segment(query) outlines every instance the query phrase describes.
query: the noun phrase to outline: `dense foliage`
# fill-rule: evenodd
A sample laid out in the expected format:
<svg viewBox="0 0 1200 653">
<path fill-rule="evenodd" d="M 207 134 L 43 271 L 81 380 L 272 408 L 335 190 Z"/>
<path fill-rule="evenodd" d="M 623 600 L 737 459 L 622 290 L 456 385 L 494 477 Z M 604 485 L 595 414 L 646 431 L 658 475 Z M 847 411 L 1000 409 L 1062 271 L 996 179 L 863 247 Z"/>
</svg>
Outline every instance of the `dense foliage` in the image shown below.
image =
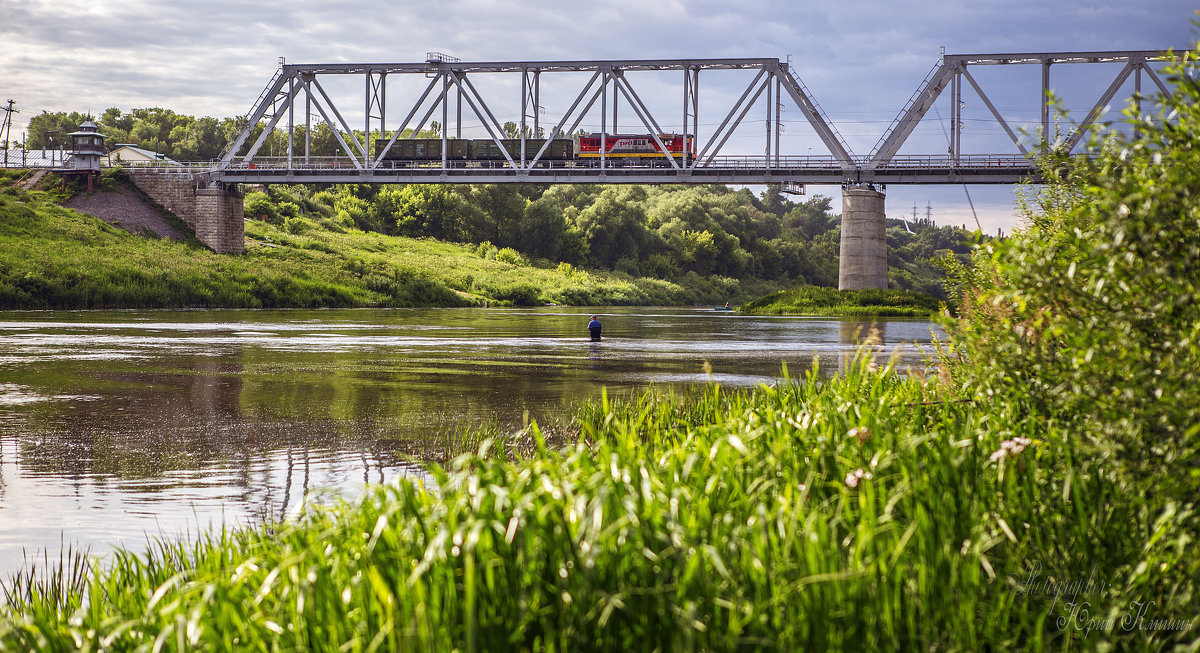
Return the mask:
<svg viewBox="0 0 1200 653">
<path fill-rule="evenodd" d="M 681 282 L 690 278 L 760 280 L 799 285 L 836 286 L 840 231 L 839 216 L 832 213 L 830 197 L 816 196 L 800 203 L 787 200 L 772 186 L 757 197 L 747 189 L 735 191 L 722 186 L 661 187 L 631 186 L 408 185 L 404 186 L 345 185 L 323 190 L 310 186 L 273 186 L 246 196 L 247 216 L 278 224 L 300 217 L 323 218 L 322 224 L 414 237 L 427 237 L 514 249 L 528 257 Z M 890 278 L 893 287 L 946 299 L 937 259 L 966 255 L 970 248 L 965 231 L 921 221 L 912 233 L 894 220 L 888 231 Z"/>
<path fill-rule="evenodd" d="M 515 251 L 485 243 L 476 247 L 361 231 L 347 227 L 333 216 L 314 211 L 273 222 L 247 221 L 247 253 L 242 256 L 216 255 L 194 241 L 186 243 L 136 236 L 92 217 L 58 206 L 61 196 L 58 190 L 28 192 L 11 187 L 0 189 L 0 301 L 0 308 L 213 307 L 253 308 L 284 307 L 443 306 L 563 303 L 567 304 L 660 305 L 740 301 L 780 288 L 778 284 L 713 276 L 707 279 L 692 274 L 672 281 L 594 270 L 542 260 L 531 261 Z M 107 175 L 100 185 L 117 184 L 116 175 Z"/>
<path fill-rule="evenodd" d="M 1068 163 L 1051 156 L 1046 162 L 1045 177 L 1059 181 L 1025 195 L 1029 223 L 1023 237 L 982 247 L 974 267 L 958 270 L 957 282 L 967 290 L 949 354 L 956 384 L 965 395 L 989 403 L 1003 420 L 1032 422 L 1066 440 L 1082 467 L 1063 490 L 1064 510 L 1079 509 L 1070 490 L 1086 484 L 1114 483 L 1113 506 L 1125 511 L 1126 526 L 1146 539 L 1122 545 L 1092 539 L 1088 547 L 1109 549 L 1127 587 L 1163 605 L 1182 601 L 1196 615 L 1195 579 L 1200 578 L 1200 559 L 1193 554 L 1200 526 L 1196 502 L 1200 492 L 1200 314 L 1195 305 L 1200 293 L 1200 91 L 1196 52 L 1172 71 L 1176 93 L 1153 114 L 1130 113 L 1132 136 L 1112 132 L 1095 135 L 1096 157 Z M 1064 573 L 1078 573 L 1083 567 L 1064 567 Z"/>
</svg>

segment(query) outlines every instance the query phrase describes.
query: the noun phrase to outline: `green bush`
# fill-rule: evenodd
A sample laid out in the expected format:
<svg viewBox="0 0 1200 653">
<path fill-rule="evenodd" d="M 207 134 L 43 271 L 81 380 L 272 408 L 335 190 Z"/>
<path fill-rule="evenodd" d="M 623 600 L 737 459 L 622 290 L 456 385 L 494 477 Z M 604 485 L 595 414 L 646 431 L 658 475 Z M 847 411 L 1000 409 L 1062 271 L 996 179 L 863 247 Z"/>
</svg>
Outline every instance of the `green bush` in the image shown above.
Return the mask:
<svg viewBox="0 0 1200 653">
<path fill-rule="evenodd" d="M 751 301 L 741 307 L 742 311 L 750 314 L 769 315 L 795 314 L 800 315 L 883 316 L 928 316 L 938 313 L 941 303 L 933 297 L 919 293 L 894 289 L 882 290 L 840 291 L 836 289 L 812 286 L 805 286 L 774 293 Z"/>
<path fill-rule="evenodd" d="M 514 249 L 507 247 L 498 250 L 494 256 L 495 260 L 517 266 L 522 266 L 526 264 L 526 262 L 522 256 Z"/>
<path fill-rule="evenodd" d="M 540 291 L 536 286 L 524 283 L 517 283 L 502 287 L 494 292 L 493 296 L 497 299 L 510 302 L 516 306 L 533 306 L 540 305 L 544 303 L 540 298 Z"/>
<path fill-rule="evenodd" d="M 486 259 L 495 259 L 499 251 L 500 250 L 489 241 L 484 241 L 478 245 L 475 250 L 476 254 L 481 258 Z"/>
<path fill-rule="evenodd" d="M 964 289 L 960 319 L 947 325 L 952 337 L 947 360 L 963 399 L 989 404 L 1000 423 L 1030 422 L 1063 439 L 1057 444 L 1080 462 L 1072 475 L 1064 479 L 1063 502 L 1081 485 L 1111 485 L 1114 505 L 1128 511 L 1126 528 L 1145 537 L 1117 556 L 1109 533 L 1085 534 L 1078 543 L 1094 555 L 1114 555 L 1122 596 L 1146 596 L 1162 605 L 1174 603 L 1191 616 L 1197 613 L 1196 578 L 1200 578 L 1200 558 L 1189 554 L 1200 534 L 1196 501 L 1200 491 L 1200 327 L 1196 305 L 1200 289 L 1200 127 L 1200 92 L 1195 51 L 1170 70 L 1176 91 L 1151 114 L 1128 114 L 1137 131 L 1134 137 L 1100 133 L 1090 157 L 1067 161 L 1050 155 L 1043 162 L 1044 187 L 1027 189 L 1023 202 L 1028 227 L 1017 237 L 980 246 L 972 267 L 957 269 L 956 284 Z M 1052 571 L 1060 577 L 1086 572 L 1080 560 L 1065 560 Z"/>
</svg>

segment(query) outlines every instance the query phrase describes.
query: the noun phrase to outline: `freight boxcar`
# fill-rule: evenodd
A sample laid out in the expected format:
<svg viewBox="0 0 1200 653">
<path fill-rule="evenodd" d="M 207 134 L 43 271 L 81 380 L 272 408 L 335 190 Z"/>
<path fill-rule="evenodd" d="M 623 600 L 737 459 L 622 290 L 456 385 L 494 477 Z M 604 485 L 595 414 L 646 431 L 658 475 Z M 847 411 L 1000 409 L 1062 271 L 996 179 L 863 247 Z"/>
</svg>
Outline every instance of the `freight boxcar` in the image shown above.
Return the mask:
<svg viewBox="0 0 1200 653">
<path fill-rule="evenodd" d="M 471 160 L 484 161 L 505 160 L 504 155 L 494 141 L 489 139 L 471 140 L 470 155 Z M 556 161 L 575 159 L 575 151 L 573 139 L 551 139 L 550 144 L 539 160 L 551 160 Z M 501 139 L 504 148 L 513 160 L 520 161 L 521 157 L 521 139 Z M 545 139 L 526 139 L 526 160 L 532 160 L 545 143 Z"/>
<path fill-rule="evenodd" d="M 442 139 L 397 139 L 388 151 L 384 160 L 422 161 L 442 161 Z M 447 139 L 447 160 L 469 160 L 469 141 L 458 139 Z M 387 144 L 387 140 L 378 140 L 376 144 L 376 157 Z"/>
<path fill-rule="evenodd" d="M 458 161 L 502 161 L 506 160 L 500 149 L 492 139 L 447 139 L 447 160 Z M 396 161 L 442 161 L 442 139 L 398 139 L 388 151 L 385 160 Z M 553 139 L 540 160 L 553 161 L 570 160 L 575 158 L 574 142 L 570 139 Z M 514 160 L 521 160 L 521 139 L 501 139 L 504 148 Z M 531 160 L 545 143 L 545 139 L 527 139 L 526 144 L 526 160 Z M 387 141 L 376 141 L 376 157 L 382 151 Z"/>
</svg>

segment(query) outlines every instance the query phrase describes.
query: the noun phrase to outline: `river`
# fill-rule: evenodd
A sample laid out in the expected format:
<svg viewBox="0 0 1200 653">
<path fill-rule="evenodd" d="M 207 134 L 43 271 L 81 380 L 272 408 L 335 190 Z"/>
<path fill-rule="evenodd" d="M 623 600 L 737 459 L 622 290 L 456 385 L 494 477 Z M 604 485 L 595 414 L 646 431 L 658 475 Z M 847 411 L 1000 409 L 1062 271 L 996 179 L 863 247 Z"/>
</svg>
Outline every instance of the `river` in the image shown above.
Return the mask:
<svg viewBox="0 0 1200 653">
<path fill-rule="evenodd" d="M 404 474 L 420 474 L 420 460 L 443 455 L 461 430 L 479 424 L 518 425 L 529 416 L 544 423 L 564 420 L 578 402 L 623 389 L 716 381 L 726 386 L 748 386 L 776 381 L 783 362 L 796 375 L 810 368 L 815 357 L 825 371 L 839 368 L 855 347 L 855 335 L 873 330 L 882 338 L 881 353 L 898 352 L 904 365 L 922 364 L 917 345 L 931 342 L 929 321 L 746 316 L 698 308 L 433 309 L 284 311 L 101 311 L 0 312 L 0 578 L 65 547 L 102 553 L 116 546 L 142 550 L 150 537 L 173 537 L 222 524 L 244 524 L 294 513 L 306 493 L 323 490 L 345 493 Z M 604 325 L 605 340 L 594 344 L 586 339 L 587 318 L 596 311 Z"/>
</svg>

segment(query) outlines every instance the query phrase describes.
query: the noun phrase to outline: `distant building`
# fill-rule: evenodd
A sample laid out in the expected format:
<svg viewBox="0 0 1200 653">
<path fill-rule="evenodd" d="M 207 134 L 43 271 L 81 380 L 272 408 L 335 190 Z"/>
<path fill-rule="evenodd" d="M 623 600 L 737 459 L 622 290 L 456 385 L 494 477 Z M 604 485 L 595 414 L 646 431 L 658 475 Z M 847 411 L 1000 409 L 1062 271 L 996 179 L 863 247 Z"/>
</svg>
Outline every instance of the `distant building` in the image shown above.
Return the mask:
<svg viewBox="0 0 1200 653">
<path fill-rule="evenodd" d="M 65 188 L 67 176 L 84 175 L 87 179 L 87 188 L 89 192 L 93 190 L 100 173 L 101 162 L 105 154 L 104 141 L 105 136 L 99 133 L 97 125 L 89 118 L 80 125 L 78 131 L 69 134 L 71 141 L 70 157 L 62 170 L 62 182 Z"/>
<path fill-rule="evenodd" d="M 127 144 L 117 144 L 106 156 L 104 165 L 110 167 L 119 165 L 124 166 L 134 166 L 157 165 L 177 166 L 181 164 L 162 154 Z"/>
<path fill-rule="evenodd" d="M 71 139 L 71 157 L 68 167 L 74 171 L 98 173 L 104 152 L 104 135 L 98 133 L 98 126 L 89 119 L 80 124 L 79 130 L 68 135 Z"/>
</svg>

